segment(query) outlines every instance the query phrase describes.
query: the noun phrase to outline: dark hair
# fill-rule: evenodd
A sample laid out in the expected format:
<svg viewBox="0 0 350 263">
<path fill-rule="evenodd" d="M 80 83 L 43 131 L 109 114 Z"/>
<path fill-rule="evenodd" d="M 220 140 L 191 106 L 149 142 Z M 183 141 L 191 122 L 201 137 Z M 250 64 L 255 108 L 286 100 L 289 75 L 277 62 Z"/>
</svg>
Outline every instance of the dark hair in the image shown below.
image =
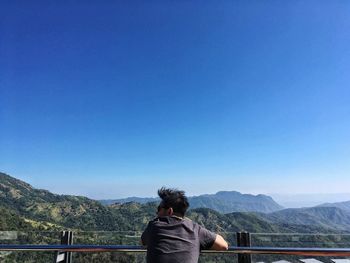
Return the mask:
<svg viewBox="0 0 350 263">
<path fill-rule="evenodd" d="M 158 190 L 158 194 L 162 201 L 163 206 L 167 208 L 172 208 L 174 212 L 179 214 L 182 216 L 184 216 L 189 206 L 189 203 L 184 191 L 180 191 L 180 190 L 162 187 L 162 188 Z"/>
</svg>

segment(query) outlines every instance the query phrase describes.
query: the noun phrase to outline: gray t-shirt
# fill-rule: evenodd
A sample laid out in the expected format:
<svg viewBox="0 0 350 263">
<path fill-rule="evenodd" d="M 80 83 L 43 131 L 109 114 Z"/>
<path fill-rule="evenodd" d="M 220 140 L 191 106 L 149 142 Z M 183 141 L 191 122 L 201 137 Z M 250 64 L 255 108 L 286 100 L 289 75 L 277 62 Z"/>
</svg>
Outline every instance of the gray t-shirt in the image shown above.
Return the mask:
<svg viewBox="0 0 350 263">
<path fill-rule="evenodd" d="M 214 243 L 216 238 L 216 234 L 208 230 L 187 218 L 183 219 L 166 215 L 165 217 L 158 217 L 148 223 L 148 225 L 141 237 L 143 244 L 147 246 L 147 263 L 197 263 L 201 249 L 210 249 Z"/>
</svg>

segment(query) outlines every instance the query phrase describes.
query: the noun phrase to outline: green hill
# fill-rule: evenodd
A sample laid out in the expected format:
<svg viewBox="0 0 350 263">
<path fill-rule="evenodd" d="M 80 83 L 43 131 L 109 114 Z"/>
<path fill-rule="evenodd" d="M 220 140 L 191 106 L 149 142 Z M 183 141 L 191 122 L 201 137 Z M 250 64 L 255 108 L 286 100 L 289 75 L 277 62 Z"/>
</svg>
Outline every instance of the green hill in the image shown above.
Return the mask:
<svg viewBox="0 0 350 263">
<path fill-rule="evenodd" d="M 0 203 L 2 207 L 6 208 L 19 215 L 25 218 L 36 221 L 47 222 L 59 225 L 65 228 L 69 228 L 85 230 L 118 230 L 124 226 L 119 222 L 122 220 L 118 214 L 114 213 L 114 210 L 102 205 L 98 202 L 85 197 L 53 194 L 48 191 L 36 189 L 24 182 L 0 172 Z"/>
</svg>

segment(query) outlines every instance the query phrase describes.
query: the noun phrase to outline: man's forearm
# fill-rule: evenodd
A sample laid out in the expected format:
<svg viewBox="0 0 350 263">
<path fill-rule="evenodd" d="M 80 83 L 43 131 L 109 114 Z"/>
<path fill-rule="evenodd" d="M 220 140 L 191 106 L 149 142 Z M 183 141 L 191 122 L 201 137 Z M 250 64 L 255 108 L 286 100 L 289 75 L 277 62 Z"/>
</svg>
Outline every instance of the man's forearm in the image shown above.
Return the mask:
<svg viewBox="0 0 350 263">
<path fill-rule="evenodd" d="M 228 244 L 225 240 L 221 235 L 217 234 L 216 237 L 216 238 L 212 247 L 210 248 L 213 250 L 228 250 Z"/>
</svg>

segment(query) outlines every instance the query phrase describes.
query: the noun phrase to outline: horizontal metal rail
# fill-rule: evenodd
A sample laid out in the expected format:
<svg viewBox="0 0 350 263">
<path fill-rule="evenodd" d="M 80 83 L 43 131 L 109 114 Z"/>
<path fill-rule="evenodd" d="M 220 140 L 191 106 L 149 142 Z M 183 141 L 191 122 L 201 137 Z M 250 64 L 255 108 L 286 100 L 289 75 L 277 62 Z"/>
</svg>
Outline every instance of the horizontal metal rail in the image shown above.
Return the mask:
<svg viewBox="0 0 350 263">
<path fill-rule="evenodd" d="M 214 253 L 237 254 L 268 254 L 291 255 L 314 256 L 333 256 L 350 257 L 350 248 L 303 248 L 273 247 L 237 247 L 232 246 L 226 251 L 203 250 L 202 253 Z M 0 245 L 0 251 L 50 251 L 73 252 L 146 252 L 146 249 L 140 246 L 107 245 Z"/>
</svg>

